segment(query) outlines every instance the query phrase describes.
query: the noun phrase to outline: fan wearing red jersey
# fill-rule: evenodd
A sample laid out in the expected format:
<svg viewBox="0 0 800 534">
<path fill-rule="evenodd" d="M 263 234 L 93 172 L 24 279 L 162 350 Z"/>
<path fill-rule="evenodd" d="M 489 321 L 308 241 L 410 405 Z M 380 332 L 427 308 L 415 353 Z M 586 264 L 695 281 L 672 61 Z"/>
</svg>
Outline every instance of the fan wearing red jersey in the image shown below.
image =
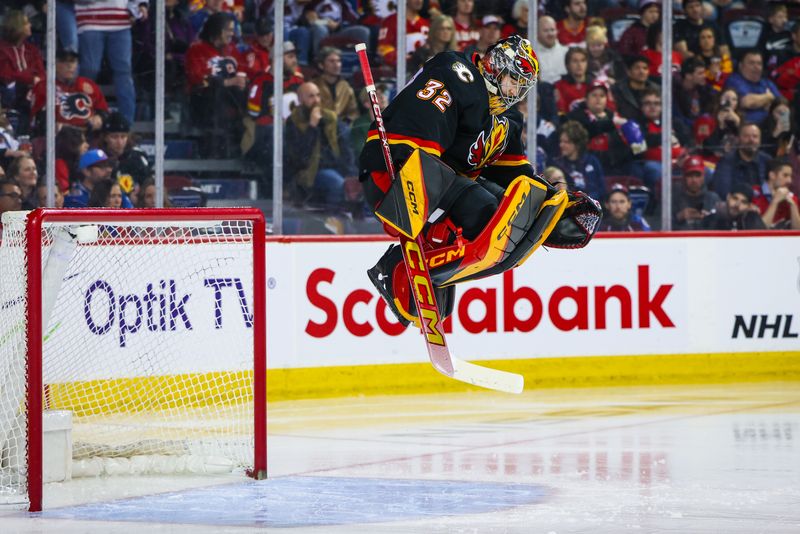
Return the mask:
<svg viewBox="0 0 800 534">
<path fill-rule="evenodd" d="M 390 153 L 400 170 L 393 178 L 386 171 L 377 125 L 373 123 L 360 158 L 360 176 L 369 202 L 389 234 L 414 239 L 423 235 L 432 280 L 442 316 L 450 315 L 454 299 L 454 284 L 495 274 L 522 264 L 540 244 L 566 248 L 583 248 L 593 235 L 600 217 L 600 204 L 583 194 L 567 195 L 536 175 L 524 153 L 522 143 L 522 118 L 514 105 L 523 100 L 538 78 L 538 61 L 528 41 L 515 35 L 491 45 L 483 57 L 450 51 L 433 56 L 383 112 L 382 122 L 387 134 Z M 403 255 L 398 245 L 393 245 L 367 274 L 402 324 L 408 325 L 416 319 L 416 308 L 403 264 Z"/>
</svg>

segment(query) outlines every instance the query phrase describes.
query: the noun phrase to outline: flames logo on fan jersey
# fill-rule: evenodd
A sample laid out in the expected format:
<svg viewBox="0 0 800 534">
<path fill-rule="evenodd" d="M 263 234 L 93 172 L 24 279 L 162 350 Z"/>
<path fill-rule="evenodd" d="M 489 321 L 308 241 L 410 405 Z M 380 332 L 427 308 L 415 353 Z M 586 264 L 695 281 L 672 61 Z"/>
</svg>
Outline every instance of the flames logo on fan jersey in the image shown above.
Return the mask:
<svg viewBox="0 0 800 534">
<path fill-rule="evenodd" d="M 58 107 L 61 117 L 68 121 L 74 119 L 89 119 L 92 113 L 92 99 L 87 95 L 83 93 L 67 93 L 58 95 Z"/>
<path fill-rule="evenodd" d="M 220 76 L 224 78 L 235 76 L 237 72 L 238 65 L 235 59 L 227 56 L 215 56 L 208 61 L 208 66 L 211 76 Z"/>
<path fill-rule="evenodd" d="M 470 146 L 470 150 L 467 159 L 469 164 L 474 168 L 482 168 L 490 164 L 503 153 L 507 145 L 509 128 L 508 119 L 504 117 L 492 116 L 492 125 L 487 136 L 486 131 L 481 131 L 474 143 Z"/>
</svg>

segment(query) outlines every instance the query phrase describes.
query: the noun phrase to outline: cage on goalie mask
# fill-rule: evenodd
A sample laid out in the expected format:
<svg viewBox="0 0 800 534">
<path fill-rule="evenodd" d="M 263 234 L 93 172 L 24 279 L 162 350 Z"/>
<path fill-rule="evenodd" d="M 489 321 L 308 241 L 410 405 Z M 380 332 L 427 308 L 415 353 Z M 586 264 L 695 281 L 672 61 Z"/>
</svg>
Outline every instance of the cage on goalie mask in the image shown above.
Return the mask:
<svg viewBox="0 0 800 534">
<path fill-rule="evenodd" d="M 499 41 L 490 47 L 480 61 L 480 68 L 490 92 L 490 112 L 494 114 L 502 113 L 524 99 L 535 84 L 539 74 L 539 62 L 529 40 L 513 35 Z M 511 88 L 517 89 L 512 93 Z"/>
</svg>

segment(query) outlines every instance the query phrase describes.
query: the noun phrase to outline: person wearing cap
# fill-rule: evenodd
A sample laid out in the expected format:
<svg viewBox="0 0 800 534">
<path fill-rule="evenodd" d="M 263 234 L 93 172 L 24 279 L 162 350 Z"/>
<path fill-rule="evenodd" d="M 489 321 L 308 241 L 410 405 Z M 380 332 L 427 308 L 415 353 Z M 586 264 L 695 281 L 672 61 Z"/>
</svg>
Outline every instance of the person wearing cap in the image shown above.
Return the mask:
<svg viewBox="0 0 800 534">
<path fill-rule="evenodd" d="M 71 50 L 59 49 L 56 53 L 56 88 L 57 92 L 55 116 L 57 123 L 70 125 L 89 130 L 101 130 L 105 115 L 109 112 L 108 104 L 100 88 L 93 80 L 78 75 L 79 54 Z M 47 101 L 46 88 L 46 80 L 42 79 L 35 86 L 32 93 L 31 111 L 35 119 L 37 127 L 44 127 L 44 112 Z"/>
<path fill-rule="evenodd" d="M 265 17 L 256 21 L 255 28 L 255 36 L 246 43 L 244 48 L 240 53 L 243 59 L 243 63 L 242 67 L 247 74 L 249 80 L 254 80 L 260 75 L 265 73 L 270 69 L 271 63 L 271 52 L 274 45 L 274 30 L 272 21 Z"/>
<path fill-rule="evenodd" d="M 540 65 L 540 80 L 554 85 L 561 77 L 567 73 L 565 60 L 568 49 L 568 47 L 559 42 L 557 36 L 558 34 L 555 19 L 547 15 L 539 17 L 537 36 L 537 45 L 536 50 Z"/>
<path fill-rule="evenodd" d="M 767 182 L 760 187 L 754 187 L 753 203 L 758 209 L 761 214 L 762 220 L 768 229 L 783 229 L 800 230 L 800 203 L 796 194 L 791 190 L 792 180 L 792 166 L 788 161 L 775 157 L 768 166 Z"/>
<path fill-rule="evenodd" d="M 477 42 L 466 47 L 464 52 L 467 57 L 472 57 L 472 54 L 476 53 L 483 55 L 486 53 L 487 49 L 501 38 L 501 32 L 503 25 L 503 19 L 495 15 L 487 15 L 481 18 L 481 25 L 478 31 L 479 35 Z"/>
<path fill-rule="evenodd" d="M 587 131 L 589 138 L 587 149 L 598 158 L 606 174 L 629 174 L 628 167 L 633 158 L 633 154 L 631 148 L 622 137 L 619 129 L 627 120 L 618 115 L 609 105 L 609 88 L 602 80 L 594 80 L 588 86 L 585 101 L 581 102 L 571 111 L 566 116 L 566 120 L 574 120 L 583 126 Z"/>
<path fill-rule="evenodd" d="M 733 231 L 740 230 L 762 230 L 766 227 L 758 212 L 752 209 L 753 188 L 741 183 L 735 183 L 726 197 L 725 202 L 718 205 L 717 209 L 703 220 L 704 229 L 711 230 Z"/>
<path fill-rule="evenodd" d="M 604 204 L 605 208 L 600 226 L 599 231 L 618 232 L 634 232 L 651 231 L 650 226 L 644 218 L 636 214 L 632 213 L 632 204 L 629 191 L 627 187 L 621 184 L 613 184 Z"/>
<path fill-rule="evenodd" d="M 64 207 L 87 207 L 89 202 L 90 197 L 95 185 L 103 181 L 109 181 L 112 175 L 113 165 L 104 151 L 100 149 L 91 149 L 82 155 L 79 161 L 79 168 L 83 174 L 83 178 L 80 182 L 76 182 L 72 184 L 69 194 L 66 195 L 64 201 Z M 132 203 L 124 195 L 122 207 L 132 207 Z"/>
<path fill-rule="evenodd" d="M 566 46 L 585 46 L 586 21 L 588 12 L 586 0 L 566 0 L 564 9 L 566 17 L 558 21 L 557 26 L 558 39 L 560 43 Z"/>
<path fill-rule="evenodd" d="M 422 16 L 423 0 L 406 0 L 406 26 L 407 60 L 415 50 L 425 44 L 430 25 L 429 19 Z M 394 67 L 397 61 L 397 52 L 396 47 L 397 37 L 396 33 L 397 25 L 397 13 L 393 13 L 383 20 L 379 31 L 378 46 L 377 52 L 382 58 L 385 64 Z"/>
<path fill-rule="evenodd" d="M 112 175 L 120 185 L 124 193 L 131 195 L 152 173 L 146 154 L 132 143 L 130 135 L 130 124 L 121 113 L 113 112 L 105 119 L 100 148 L 104 149 L 110 160 L 115 164 Z"/>
<path fill-rule="evenodd" d="M 628 58 L 639 55 L 646 44 L 647 29 L 652 25 L 658 23 L 661 13 L 661 4 L 660 0 L 640 0 L 638 8 L 639 9 L 640 19 L 627 28 L 620 38 L 618 45 L 618 49 L 624 58 Z"/>
<path fill-rule="evenodd" d="M 323 47 L 318 54 L 316 62 L 321 74 L 312 80 L 319 88 L 322 100 L 321 104 L 323 108 L 333 111 L 341 119 L 348 123 L 352 123 L 360 115 L 354 89 L 341 75 L 342 65 L 340 49 L 330 47 Z"/>
<path fill-rule="evenodd" d="M 672 193 L 672 222 L 674 230 L 699 230 L 705 228 L 704 219 L 715 211 L 720 198 L 716 193 L 707 189 L 705 185 L 705 166 L 701 157 L 693 155 L 687 158 L 682 166 L 683 174 L 682 186 Z"/>
</svg>

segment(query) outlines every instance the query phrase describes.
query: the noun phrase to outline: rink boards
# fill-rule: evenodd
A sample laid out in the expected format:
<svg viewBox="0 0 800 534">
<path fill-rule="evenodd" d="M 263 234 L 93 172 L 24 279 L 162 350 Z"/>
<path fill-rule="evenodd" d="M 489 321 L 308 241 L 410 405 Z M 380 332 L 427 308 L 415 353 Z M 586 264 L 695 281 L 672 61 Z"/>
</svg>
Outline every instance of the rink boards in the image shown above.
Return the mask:
<svg viewBox="0 0 800 534">
<path fill-rule="evenodd" d="M 458 286 L 454 315 L 445 325 L 451 350 L 463 359 L 489 361 L 491 366 L 524 373 L 528 387 L 539 386 L 785 379 L 800 376 L 800 233 L 761 233 L 755 234 L 664 234 L 602 235 L 579 251 L 540 250 L 515 271 Z M 271 399 L 394 391 L 418 392 L 467 387 L 439 376 L 428 364 L 423 341 L 417 329 L 398 326 L 364 273 L 393 241 L 377 237 L 272 238 L 267 245 L 268 390 Z M 221 351 L 247 352 L 250 346 L 250 269 L 238 263 L 216 262 L 213 276 L 172 256 L 172 261 L 143 277 L 127 274 L 107 284 L 72 278 L 75 312 L 64 312 L 65 321 L 77 322 L 66 330 L 84 329 L 85 348 L 104 354 L 106 361 L 125 360 L 126 353 L 161 345 L 193 347 L 189 356 L 160 362 L 159 371 L 169 375 L 239 371 L 220 367 Z M 134 244 L 124 253 L 133 257 L 152 252 Z M 84 379 L 138 379 L 122 373 L 118 376 L 88 376 Z M 119 301 L 115 316 L 101 303 Z M 150 318 L 150 314 L 177 320 L 175 325 Z M 148 305 L 122 307 L 136 297 Z M 54 384 L 69 378 L 49 375 L 46 380 Z M 86 313 L 88 298 L 99 311 Z M 183 300 L 185 314 L 173 314 Z M 188 279 L 196 283 L 197 289 L 187 289 Z"/>
</svg>

